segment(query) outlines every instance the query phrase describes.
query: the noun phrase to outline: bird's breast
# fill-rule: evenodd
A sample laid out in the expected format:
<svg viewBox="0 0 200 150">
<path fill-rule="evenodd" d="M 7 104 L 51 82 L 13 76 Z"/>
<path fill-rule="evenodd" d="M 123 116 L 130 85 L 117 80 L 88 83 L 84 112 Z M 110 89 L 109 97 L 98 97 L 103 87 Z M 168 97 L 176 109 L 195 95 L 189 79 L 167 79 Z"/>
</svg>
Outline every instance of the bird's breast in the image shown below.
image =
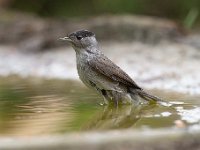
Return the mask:
<svg viewBox="0 0 200 150">
<path fill-rule="evenodd" d="M 88 78 L 90 71 L 89 64 L 88 66 L 89 57 L 87 55 L 81 56 L 80 55 L 76 57 L 77 61 L 77 69 L 79 77 L 82 81 L 82 82 L 88 86 L 90 86 L 89 78 Z"/>
</svg>

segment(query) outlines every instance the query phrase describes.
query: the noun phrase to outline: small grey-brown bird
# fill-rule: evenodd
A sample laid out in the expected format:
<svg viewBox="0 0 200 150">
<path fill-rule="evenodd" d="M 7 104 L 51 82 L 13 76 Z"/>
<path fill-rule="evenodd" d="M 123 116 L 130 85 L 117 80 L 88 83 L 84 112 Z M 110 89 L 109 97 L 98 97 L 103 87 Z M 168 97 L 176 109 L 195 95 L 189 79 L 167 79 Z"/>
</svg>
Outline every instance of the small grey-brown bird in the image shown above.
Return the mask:
<svg viewBox="0 0 200 150">
<path fill-rule="evenodd" d="M 133 81 L 124 71 L 104 55 L 100 50 L 94 33 L 87 30 L 82 30 L 71 33 L 66 37 L 59 39 L 68 41 L 72 46 L 76 52 L 76 56 L 77 68 L 79 76 L 83 83 L 90 88 L 94 89 L 104 97 L 105 104 L 113 103 L 113 102 L 117 105 L 120 103 L 124 104 L 128 103 L 130 104 L 135 103 L 133 104 L 138 104 L 150 101 L 163 102 L 161 99 L 155 96 L 151 95 L 146 92 Z"/>
</svg>

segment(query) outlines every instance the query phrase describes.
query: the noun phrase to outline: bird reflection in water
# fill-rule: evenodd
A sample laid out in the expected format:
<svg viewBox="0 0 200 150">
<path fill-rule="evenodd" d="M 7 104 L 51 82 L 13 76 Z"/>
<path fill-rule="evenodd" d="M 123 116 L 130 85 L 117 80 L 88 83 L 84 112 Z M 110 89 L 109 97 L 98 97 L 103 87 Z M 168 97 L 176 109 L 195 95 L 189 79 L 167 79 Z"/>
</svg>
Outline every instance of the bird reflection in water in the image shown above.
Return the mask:
<svg viewBox="0 0 200 150">
<path fill-rule="evenodd" d="M 119 129 L 135 127 L 133 126 L 140 120 L 142 116 L 148 113 L 156 107 L 156 104 L 152 104 L 150 105 L 121 105 L 117 107 L 111 106 L 104 106 L 104 110 L 96 115 L 86 124 L 82 127 L 82 130 L 98 130 L 115 129 Z"/>
</svg>

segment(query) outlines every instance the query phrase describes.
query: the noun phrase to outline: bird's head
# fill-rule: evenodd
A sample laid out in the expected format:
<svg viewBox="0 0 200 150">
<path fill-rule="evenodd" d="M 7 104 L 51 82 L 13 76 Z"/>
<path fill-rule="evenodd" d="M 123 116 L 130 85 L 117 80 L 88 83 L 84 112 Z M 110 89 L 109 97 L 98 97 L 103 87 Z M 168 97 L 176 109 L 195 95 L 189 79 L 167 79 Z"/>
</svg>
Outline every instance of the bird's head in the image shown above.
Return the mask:
<svg viewBox="0 0 200 150">
<path fill-rule="evenodd" d="M 79 30 L 81 31 L 77 31 L 70 34 L 66 37 L 62 38 L 59 39 L 64 40 L 65 40 L 72 44 L 73 48 L 77 51 L 81 51 L 93 49 L 98 46 L 96 45 L 98 44 L 96 40 L 95 35 L 94 33 L 87 30 Z"/>
</svg>

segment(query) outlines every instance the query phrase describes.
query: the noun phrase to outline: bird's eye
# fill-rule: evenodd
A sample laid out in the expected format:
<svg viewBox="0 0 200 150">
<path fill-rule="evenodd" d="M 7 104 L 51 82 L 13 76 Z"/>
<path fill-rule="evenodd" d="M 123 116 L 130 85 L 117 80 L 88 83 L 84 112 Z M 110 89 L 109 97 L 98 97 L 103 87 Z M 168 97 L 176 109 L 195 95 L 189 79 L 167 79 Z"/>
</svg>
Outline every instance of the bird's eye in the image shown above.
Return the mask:
<svg viewBox="0 0 200 150">
<path fill-rule="evenodd" d="M 84 37 L 81 36 L 77 36 L 77 39 L 80 40 Z"/>
</svg>

